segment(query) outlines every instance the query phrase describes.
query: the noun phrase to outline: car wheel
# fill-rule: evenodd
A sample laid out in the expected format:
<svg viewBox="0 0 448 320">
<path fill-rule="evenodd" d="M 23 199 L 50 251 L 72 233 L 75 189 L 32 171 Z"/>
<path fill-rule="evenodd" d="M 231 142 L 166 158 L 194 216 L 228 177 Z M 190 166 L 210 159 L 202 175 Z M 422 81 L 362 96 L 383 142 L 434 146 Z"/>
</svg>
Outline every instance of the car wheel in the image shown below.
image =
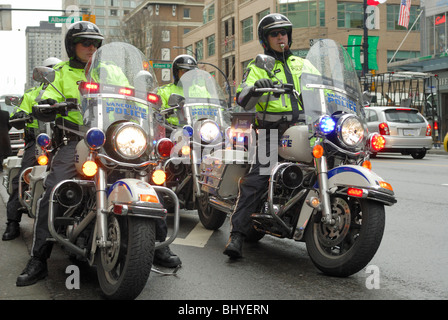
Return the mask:
<svg viewBox="0 0 448 320">
<path fill-rule="evenodd" d="M 425 150 L 415 151 L 411 152 L 411 156 L 415 159 L 422 159 L 424 158 L 426 154 L 426 150 L 424 149 Z"/>
</svg>

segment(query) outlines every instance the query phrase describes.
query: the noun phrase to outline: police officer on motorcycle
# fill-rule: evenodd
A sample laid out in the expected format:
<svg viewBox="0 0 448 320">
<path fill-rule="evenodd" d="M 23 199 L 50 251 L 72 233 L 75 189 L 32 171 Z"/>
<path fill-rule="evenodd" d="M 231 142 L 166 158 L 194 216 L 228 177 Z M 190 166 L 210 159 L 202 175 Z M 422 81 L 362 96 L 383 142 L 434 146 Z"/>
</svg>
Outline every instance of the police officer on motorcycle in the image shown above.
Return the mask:
<svg viewBox="0 0 448 320">
<path fill-rule="evenodd" d="M 157 93 L 161 96 L 162 100 L 162 108 L 169 108 L 168 101 L 171 94 L 175 93 L 183 96 L 183 88 L 179 87 L 178 84 L 179 80 L 187 71 L 192 70 L 197 68 L 197 63 L 196 59 L 189 55 L 183 54 L 178 56 L 173 60 L 172 69 L 173 74 L 174 82 L 161 87 Z M 179 124 L 179 119 L 174 115 L 170 115 L 166 120 L 169 124 L 176 126 Z"/>
<path fill-rule="evenodd" d="M 17 279 L 16 286 L 27 286 L 33 284 L 47 276 L 47 261 L 52 249 L 52 243 L 46 240 L 51 237 L 48 228 L 48 219 L 49 199 L 52 188 L 60 181 L 73 178 L 77 173 L 74 162 L 75 150 L 77 144 L 81 137 L 75 132 L 79 132 L 83 122 L 81 112 L 72 109 L 67 116 L 56 115 L 55 126 L 59 129 L 55 134 L 55 139 L 60 146 L 58 151 L 52 160 L 51 167 L 45 183 L 46 190 L 40 202 L 35 222 L 31 257 L 26 267 Z M 68 99 L 73 97 L 79 101 L 80 96 L 78 88 L 77 81 L 86 81 L 84 69 L 90 58 L 101 45 L 104 38 L 97 26 L 91 22 L 81 21 L 73 24 L 69 27 L 65 36 L 65 47 L 69 60 L 56 65 L 56 77 L 52 84 Z M 38 103 L 52 105 L 64 99 L 52 86 L 48 86 L 42 96 L 42 100 Z M 45 122 L 46 115 L 40 115 Z"/>
<path fill-rule="evenodd" d="M 168 101 L 171 94 L 175 93 L 183 96 L 183 88 L 179 87 L 178 83 L 183 74 L 190 70 L 197 68 L 197 62 L 192 56 L 183 54 L 176 57 L 173 61 L 172 69 L 173 73 L 174 82 L 166 85 L 159 88 L 157 93 L 162 99 L 162 109 L 170 108 Z M 155 251 L 154 259 L 154 263 L 166 267 L 176 267 L 181 264 L 181 259 L 170 250 L 169 245 Z M 156 240 L 163 241 L 166 239 L 168 230 L 166 223 L 156 223 Z M 167 123 L 175 126 L 179 125 L 179 121 L 176 115 L 171 115 L 166 118 Z"/>
<path fill-rule="evenodd" d="M 20 225 L 21 217 L 23 212 L 20 209 L 20 203 L 18 195 L 18 180 L 20 175 L 26 168 L 38 165 L 35 154 L 35 147 L 36 131 L 38 127 L 37 119 L 30 122 L 19 122 L 12 125 L 19 129 L 24 129 L 25 137 L 25 150 L 23 155 L 19 172 L 11 181 L 12 187 L 12 191 L 7 204 L 7 227 L 2 237 L 3 241 L 13 240 L 20 235 Z M 11 115 L 10 120 L 19 119 L 26 117 L 32 113 L 32 106 L 36 104 L 36 99 L 38 99 L 41 92 L 48 86 L 44 84 L 30 89 L 26 91 L 22 99 L 22 101 L 18 109 Z M 54 68 L 53 67 L 62 61 L 54 57 L 50 57 L 43 61 L 43 66 Z"/>
<path fill-rule="evenodd" d="M 249 171 L 241 180 L 239 188 L 239 193 L 234 211 L 231 217 L 231 233 L 223 253 L 234 259 L 242 257 L 242 248 L 245 237 L 252 227 L 251 215 L 256 212 L 262 196 L 268 185 L 269 173 L 260 173 L 276 163 L 261 163 L 259 156 L 260 150 L 266 148 L 266 158 L 270 158 L 271 154 L 278 144 L 271 145 L 270 140 L 272 136 L 280 139 L 284 131 L 292 124 L 298 120 L 302 110 L 301 102 L 294 95 L 280 95 L 256 92 L 256 88 L 272 88 L 279 78 L 283 83 L 293 85 L 296 90 L 300 92 L 299 78 L 305 65 L 311 65 L 307 60 L 294 56 L 290 50 L 292 39 L 292 24 L 288 18 L 281 14 L 273 13 L 262 18 L 258 26 L 258 36 L 265 54 L 275 58 L 275 67 L 271 74 L 256 66 L 253 60 L 249 64 L 243 76 L 242 82 L 237 90 L 237 103 L 246 110 L 256 109 L 256 121 L 255 126 L 259 129 L 258 142 L 258 151 Z M 265 132 L 265 137 L 261 137 Z M 265 142 L 265 146 L 260 145 Z"/>
</svg>

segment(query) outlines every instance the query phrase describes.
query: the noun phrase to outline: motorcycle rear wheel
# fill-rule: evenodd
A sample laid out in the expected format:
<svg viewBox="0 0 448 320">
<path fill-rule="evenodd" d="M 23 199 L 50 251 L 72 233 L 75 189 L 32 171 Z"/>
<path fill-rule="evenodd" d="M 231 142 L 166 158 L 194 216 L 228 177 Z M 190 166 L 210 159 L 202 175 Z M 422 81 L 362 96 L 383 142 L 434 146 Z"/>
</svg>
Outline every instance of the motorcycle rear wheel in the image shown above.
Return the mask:
<svg viewBox="0 0 448 320">
<path fill-rule="evenodd" d="M 152 266 L 155 247 L 155 219 L 130 217 L 118 217 L 112 214 L 108 219 L 108 240 L 112 241 L 113 245 L 111 247 L 103 249 L 97 251 L 98 257 L 97 273 L 100 286 L 103 292 L 108 299 L 135 299 L 141 292 L 147 283 Z"/>
<path fill-rule="evenodd" d="M 347 277 L 359 271 L 367 265 L 375 254 L 381 242 L 385 225 L 385 214 L 384 205 L 378 202 L 365 199 L 361 199 L 336 196 L 331 198 L 333 217 L 336 221 L 336 225 L 332 226 L 327 225 L 320 221 L 321 215 L 319 214 L 315 217 L 314 221 L 310 221 L 305 234 L 305 240 L 308 253 L 314 265 L 325 274 L 338 277 Z"/>
</svg>

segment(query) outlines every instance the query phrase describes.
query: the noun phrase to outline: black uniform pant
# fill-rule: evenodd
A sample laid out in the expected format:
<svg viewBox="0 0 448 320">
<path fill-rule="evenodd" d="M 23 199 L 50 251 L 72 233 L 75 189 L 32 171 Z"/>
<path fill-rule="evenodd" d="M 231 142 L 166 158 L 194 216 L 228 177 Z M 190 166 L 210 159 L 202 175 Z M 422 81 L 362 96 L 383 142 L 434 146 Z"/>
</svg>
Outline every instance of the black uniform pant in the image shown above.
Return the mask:
<svg viewBox="0 0 448 320">
<path fill-rule="evenodd" d="M 254 161 L 249 171 L 241 180 L 239 186 L 239 193 L 234 211 L 230 219 L 231 227 L 231 232 L 238 232 L 245 235 L 252 229 L 252 223 L 251 214 L 256 213 L 261 206 L 262 197 L 268 189 L 268 185 L 270 176 L 269 174 L 270 170 L 278 161 L 278 156 L 277 156 L 279 141 L 284 130 L 283 125 L 281 127 L 276 123 L 264 126 L 265 131 L 261 130 L 258 138 L 257 149 Z"/>
<path fill-rule="evenodd" d="M 21 206 L 19 199 L 19 176 L 26 168 L 38 165 L 35 154 L 35 139 L 31 139 L 30 141 L 26 143 L 25 150 L 22 158 L 20 170 L 16 177 L 14 177 L 10 183 L 12 184 L 12 192 L 8 199 L 7 208 L 7 221 L 13 221 L 20 222 L 22 217 L 22 213 L 18 210 Z"/>
</svg>

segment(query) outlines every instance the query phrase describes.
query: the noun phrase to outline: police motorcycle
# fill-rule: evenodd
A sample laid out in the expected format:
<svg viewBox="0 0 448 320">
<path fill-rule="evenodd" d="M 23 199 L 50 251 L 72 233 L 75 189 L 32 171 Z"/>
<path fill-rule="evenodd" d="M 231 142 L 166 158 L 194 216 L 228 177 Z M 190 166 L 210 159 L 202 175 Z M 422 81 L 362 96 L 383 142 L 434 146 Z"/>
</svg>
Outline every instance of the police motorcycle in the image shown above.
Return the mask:
<svg viewBox="0 0 448 320">
<path fill-rule="evenodd" d="M 164 151 L 158 153 L 164 159 L 163 168 L 167 175 L 165 185 L 173 190 L 178 196 L 181 208 L 191 210 L 196 209 L 201 222 L 206 229 L 217 229 L 225 222 L 226 214 L 208 205 L 208 194 L 202 192 L 199 179 L 199 168 L 203 158 L 215 149 L 222 149 L 226 141 L 226 131 L 230 126 L 229 102 L 220 86 L 211 74 L 201 69 L 194 69 L 187 72 L 179 79 L 178 87 L 183 89 L 181 94 L 171 94 L 168 103 L 171 108 L 164 109 L 159 113 L 163 116 L 175 113 L 179 120 L 179 127 L 165 125 L 170 138 L 165 141 L 160 140 L 158 147 Z"/>
<path fill-rule="evenodd" d="M 9 195 L 12 193 L 12 185 L 11 183 L 12 179 L 18 175 L 20 171 L 22 157 L 24 150 L 20 149 L 16 155 L 10 156 L 4 160 L 4 167 L 5 171 L 2 183 L 6 190 Z M 26 122 L 30 121 L 28 117 L 22 117 L 18 118 L 9 120 L 10 125 L 16 128 L 23 129 L 25 126 Z M 18 108 L 21 102 L 21 98 L 16 96 L 5 96 L 5 104 Z"/>
<path fill-rule="evenodd" d="M 84 126 L 74 129 L 61 123 L 64 134 L 68 132 L 82 136 L 76 148 L 75 164 L 79 174 L 78 178 L 61 181 L 51 190 L 48 221 L 49 230 L 54 240 L 67 249 L 73 257 L 87 261 L 91 266 L 96 265 L 100 288 L 108 299 L 135 299 L 141 292 L 149 279 L 155 249 L 169 244 L 177 237 L 179 216 L 177 196 L 168 188 L 149 185 L 149 175 L 154 174 L 157 163 L 154 153 L 154 144 L 162 133 L 153 124 L 153 114 L 160 104 L 160 97 L 151 92 L 157 85 L 155 76 L 147 60 L 139 50 L 130 44 L 115 42 L 99 47 L 86 68 L 86 81 L 79 82 L 81 105 L 68 101 L 53 105 L 38 105 L 39 113 L 58 108 L 57 113 L 63 114 L 75 106 L 83 114 Z M 174 204 L 174 230 L 165 242 L 155 242 L 155 229 L 156 219 L 165 219 L 167 213 L 160 200 L 161 194 L 169 197 Z M 54 80 L 54 70 L 41 67 L 42 82 L 49 83 Z M 66 209 L 62 216 L 56 214 L 54 206 L 55 201 Z"/>
<path fill-rule="evenodd" d="M 325 274 L 341 277 L 349 276 L 361 270 L 372 259 L 380 244 L 385 226 L 385 206 L 392 206 L 396 201 L 391 185 L 371 170 L 369 155 L 384 146 L 384 138 L 376 133 L 369 134 L 365 123 L 360 85 L 353 64 L 344 48 L 332 40 L 320 40 L 310 49 L 307 58 L 317 70 L 303 70 L 301 78 L 301 95 L 279 81 L 275 88 L 263 88 L 256 91 L 278 94 L 293 94 L 303 101 L 304 111 L 302 120 L 284 131 L 278 151 L 280 161 L 272 166 L 268 188 L 256 213 L 252 213 L 253 229 L 245 241 L 259 241 L 265 234 L 305 242 L 308 253 L 315 266 Z M 201 181 L 204 193 L 209 193 L 210 205 L 222 207 L 232 213 L 234 202 L 221 197 L 227 192 L 228 179 L 235 179 L 228 172 L 240 171 L 242 177 L 245 172 L 244 165 L 235 161 L 235 153 L 248 152 L 243 148 L 212 153 L 209 161 L 204 160 L 201 169 Z M 253 131 L 250 127 L 247 114 L 243 114 L 232 122 L 232 129 L 243 147 L 255 144 Z M 275 77 L 273 71 L 275 61 L 267 55 L 257 55 L 256 64 Z"/>
<path fill-rule="evenodd" d="M 38 145 L 42 143 L 42 139 L 50 139 L 51 131 L 51 124 L 38 121 L 38 129 L 34 129 L 30 136 L 35 139 L 37 138 L 37 142 L 34 153 L 38 164 L 37 166 L 25 168 L 19 175 L 21 167 L 22 159 L 21 155 L 9 157 L 6 162 L 7 173 L 4 177 L 3 183 L 8 193 L 12 194 L 12 179 L 18 175 L 18 197 L 22 206 L 19 210 L 23 211 L 23 213 L 27 213 L 30 218 L 34 218 L 36 214 L 37 202 L 44 190 L 43 185 L 43 181 L 47 173 L 47 165 L 51 158 L 51 150 L 47 148 L 50 143 L 44 147 Z M 18 112 L 15 117 L 9 121 L 11 125 L 19 129 L 25 129 L 25 125 L 34 121 L 33 115 Z M 6 101 L 20 109 L 21 99 L 18 97 L 12 96 L 7 98 Z"/>
</svg>

